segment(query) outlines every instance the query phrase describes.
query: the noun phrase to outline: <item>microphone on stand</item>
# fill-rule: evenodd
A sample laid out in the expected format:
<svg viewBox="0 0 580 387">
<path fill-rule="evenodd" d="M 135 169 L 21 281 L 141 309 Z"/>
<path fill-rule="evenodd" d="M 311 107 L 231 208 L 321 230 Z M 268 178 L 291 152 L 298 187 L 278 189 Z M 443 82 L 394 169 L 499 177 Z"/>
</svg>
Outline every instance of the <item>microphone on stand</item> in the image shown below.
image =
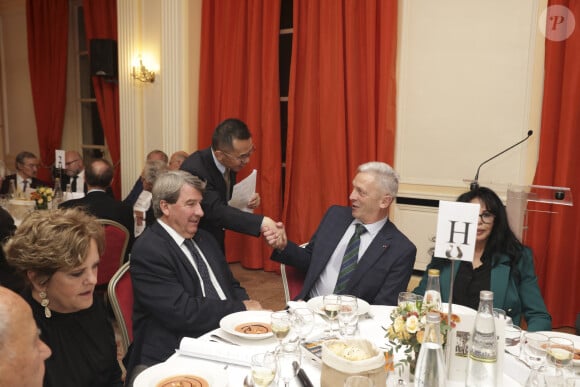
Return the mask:
<svg viewBox="0 0 580 387">
<path fill-rule="evenodd" d="M 473 181 L 470 185 L 470 190 L 475 190 L 479 188 L 478 180 L 480 169 L 483 165 L 494 159 L 498 157 L 504 153 L 529 139 L 533 133 L 533 131 L 529 130 L 526 137 L 518 142 L 509 147 L 488 159 L 481 163 L 477 169 L 477 171 Z"/>
</svg>

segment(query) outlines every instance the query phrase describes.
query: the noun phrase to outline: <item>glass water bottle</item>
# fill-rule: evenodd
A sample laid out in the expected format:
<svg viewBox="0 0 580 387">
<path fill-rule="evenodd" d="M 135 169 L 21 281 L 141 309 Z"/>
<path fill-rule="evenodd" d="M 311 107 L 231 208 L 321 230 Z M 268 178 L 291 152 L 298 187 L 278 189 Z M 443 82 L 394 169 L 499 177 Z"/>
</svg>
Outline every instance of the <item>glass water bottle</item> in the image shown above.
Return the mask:
<svg viewBox="0 0 580 387">
<path fill-rule="evenodd" d="M 470 340 L 467 373 L 466 382 L 466 386 L 470 387 L 483 386 L 495 386 L 497 373 L 497 342 L 495 330 L 495 321 L 493 311 L 493 292 L 489 291 L 481 291 L 479 306 Z"/>
<path fill-rule="evenodd" d="M 426 321 L 425 334 L 418 357 L 415 375 L 415 386 L 426 387 L 440 387 L 445 386 L 446 380 L 446 373 L 440 328 L 441 318 L 439 312 L 427 312 Z"/>
<path fill-rule="evenodd" d="M 441 310 L 441 302 L 440 281 L 439 277 L 441 272 L 437 269 L 428 269 L 428 277 L 426 289 L 424 296 L 423 303 L 427 310 Z"/>
</svg>

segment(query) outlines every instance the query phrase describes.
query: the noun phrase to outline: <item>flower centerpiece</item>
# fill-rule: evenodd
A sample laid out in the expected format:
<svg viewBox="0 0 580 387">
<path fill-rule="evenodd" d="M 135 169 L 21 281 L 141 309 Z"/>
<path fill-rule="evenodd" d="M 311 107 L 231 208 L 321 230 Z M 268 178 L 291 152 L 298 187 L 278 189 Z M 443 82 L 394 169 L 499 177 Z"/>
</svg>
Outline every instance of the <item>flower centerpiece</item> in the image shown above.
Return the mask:
<svg viewBox="0 0 580 387">
<path fill-rule="evenodd" d="M 386 328 L 386 336 L 396 351 L 403 349 L 405 356 L 401 363 L 408 365 L 411 374 L 414 374 L 416 363 L 425 332 L 426 318 L 427 313 L 433 311 L 439 312 L 441 316 L 441 321 L 440 326 L 443 345 L 445 345 L 448 331 L 460 320 L 459 316 L 453 314 L 451 320 L 451 326 L 448 325 L 447 318 L 447 314 L 439 311 L 435 307 L 424 304 L 420 301 L 402 303 L 393 310 L 390 316 L 392 324 Z"/>
<path fill-rule="evenodd" d="M 53 196 L 53 192 L 52 188 L 46 187 L 40 187 L 33 191 L 30 195 L 30 199 L 35 201 L 35 208 L 40 210 L 44 209 L 48 209 L 48 205 L 52 202 Z"/>
</svg>

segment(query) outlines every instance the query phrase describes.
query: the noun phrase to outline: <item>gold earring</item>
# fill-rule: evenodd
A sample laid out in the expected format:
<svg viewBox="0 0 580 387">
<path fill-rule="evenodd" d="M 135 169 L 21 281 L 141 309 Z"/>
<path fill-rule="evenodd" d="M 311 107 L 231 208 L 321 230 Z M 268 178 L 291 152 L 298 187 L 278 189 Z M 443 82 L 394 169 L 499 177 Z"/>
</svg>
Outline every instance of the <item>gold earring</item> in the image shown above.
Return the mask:
<svg viewBox="0 0 580 387">
<path fill-rule="evenodd" d="M 41 291 L 39 294 L 39 295 L 41 299 L 41 306 L 44 307 L 44 311 L 46 319 L 47 318 L 51 318 L 51 311 L 48 307 L 49 303 L 49 300 L 45 291 Z"/>
</svg>

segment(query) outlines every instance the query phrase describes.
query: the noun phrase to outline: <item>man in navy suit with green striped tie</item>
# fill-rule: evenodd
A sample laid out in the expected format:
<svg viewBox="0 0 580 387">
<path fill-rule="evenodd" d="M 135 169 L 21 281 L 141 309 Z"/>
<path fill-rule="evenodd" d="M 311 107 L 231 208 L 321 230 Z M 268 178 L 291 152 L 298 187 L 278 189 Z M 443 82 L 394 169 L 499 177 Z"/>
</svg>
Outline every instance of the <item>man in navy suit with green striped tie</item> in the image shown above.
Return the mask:
<svg viewBox="0 0 580 387">
<path fill-rule="evenodd" d="M 307 245 L 303 248 L 288 240 L 282 223 L 277 224 L 277 230 L 263 229 L 266 240 L 274 250 L 271 259 L 297 268 L 305 273 L 304 287 L 296 299 L 307 299 L 328 294 L 348 294 L 356 296 L 371 304 L 396 305 L 399 292 L 405 291 L 412 273 L 416 255 L 416 246 L 388 219 L 389 209 L 397 194 L 399 177 L 392 167 L 383 162 L 369 162 L 359 166 L 353 182 L 353 189 L 350 195 L 351 207 L 333 206 L 328 209 L 317 229 Z"/>
</svg>

